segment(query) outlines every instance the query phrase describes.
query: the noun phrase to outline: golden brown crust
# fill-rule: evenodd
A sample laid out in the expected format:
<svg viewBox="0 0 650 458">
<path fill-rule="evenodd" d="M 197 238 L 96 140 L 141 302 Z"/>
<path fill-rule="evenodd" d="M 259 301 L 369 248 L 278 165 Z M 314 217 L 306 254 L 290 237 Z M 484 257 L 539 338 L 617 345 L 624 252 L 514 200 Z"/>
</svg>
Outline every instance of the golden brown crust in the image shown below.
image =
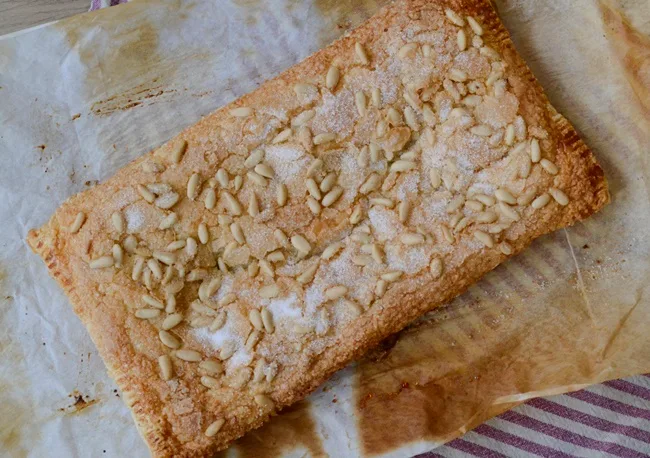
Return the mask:
<svg viewBox="0 0 650 458">
<path fill-rule="evenodd" d="M 122 270 L 98 271 L 88 269 L 88 261 L 110 251 L 115 236 L 108 237 L 111 211 L 138 206 L 134 186 L 151 178 L 142 168 L 142 163 L 163 159 L 175 143 L 171 142 L 133 162 L 103 184 L 69 199 L 41 229 L 29 231 L 28 243 L 43 258 L 49 270 L 67 294 L 75 310 L 85 324 L 109 370 L 121 388 L 141 432 L 155 456 L 208 456 L 267 420 L 272 410 L 258 408 L 250 393 L 219 392 L 225 401 L 206 390 L 192 364 L 175 360 L 175 377 L 169 381 L 161 380 L 157 359 L 165 349 L 158 340 L 157 327 L 134 317 L 133 310 L 144 289 L 131 279 L 132 259 Z M 267 107 L 291 117 L 300 111 L 300 104 L 288 95 L 296 82 L 321 80 L 333 61 L 340 67 L 342 75 L 355 72 L 355 42 L 363 43 L 376 61 L 387 59 L 386 45 L 404 30 L 440 28 L 446 7 L 481 20 L 485 32 L 484 41 L 502 55 L 507 67 L 506 76 L 526 124 L 545 131 L 538 136 L 547 149 L 553 149 L 559 173 L 553 177 L 542 175 L 538 166 L 526 186 L 561 188 L 569 198 L 568 206 L 549 205 L 535 212 L 522 208 L 523 218 L 505 231 L 514 256 L 539 236 L 580 220 L 599 210 L 610 199 L 603 171 L 568 121 L 554 111 L 525 63 L 517 55 L 506 31 L 487 0 L 401 0 L 387 7 L 353 32 L 235 102 L 219 110 L 178 135 L 189 143 L 182 163 L 161 173 L 163 180 L 183 192 L 190 172 L 212 177 L 220 166 L 240 170 L 242 159 L 256 145 L 228 112 L 238 106 Z M 342 326 L 322 347 L 301 359 L 296 356 L 294 370 L 278 374 L 273 389 L 268 388 L 277 409 L 302 399 L 335 372 L 431 308 L 444 304 L 510 256 L 496 249 L 458 248 L 463 254 L 458 262 L 445 253 L 445 274 L 438 281 L 426 271 L 416 272 L 393 284 L 382 298 L 377 298 L 367 312 Z M 263 224 L 293 233 L 300 230 L 310 241 L 318 253 L 342 232 L 352 208 L 339 207 L 315 219 L 301 202 L 278 208 Z M 188 204 L 179 204 L 177 212 L 181 220 L 191 222 L 192 228 L 184 227 L 182 233 L 194 233 L 199 220 L 217 228 L 217 215 Z M 154 249 L 172 241 L 166 236 L 160 238 L 152 227 L 142 227 L 142 237 Z M 65 229 L 80 211 L 88 216 L 79 234 L 69 234 Z M 213 439 L 203 435 L 207 426 L 220 416 L 228 420 Z M 163 213 L 139 206 L 133 219 L 159 217 Z M 199 345 L 188 329 L 180 334 L 187 343 Z M 286 280 L 281 286 L 290 290 L 297 285 Z M 119 197 L 131 207 L 115 204 Z M 181 292 L 180 301 L 186 300 L 190 293 Z M 204 350 L 210 356 L 217 353 L 215 348 Z M 225 211 L 221 199 L 215 210 Z M 242 224 L 254 225 L 247 219 Z"/>
</svg>

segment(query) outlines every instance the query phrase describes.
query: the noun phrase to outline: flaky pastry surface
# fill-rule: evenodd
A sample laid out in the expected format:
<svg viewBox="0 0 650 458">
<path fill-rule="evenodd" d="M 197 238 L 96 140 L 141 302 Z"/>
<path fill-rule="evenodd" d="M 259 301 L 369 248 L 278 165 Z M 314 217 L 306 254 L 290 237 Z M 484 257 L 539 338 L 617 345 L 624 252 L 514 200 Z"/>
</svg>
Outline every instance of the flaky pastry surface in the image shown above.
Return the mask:
<svg viewBox="0 0 650 458">
<path fill-rule="evenodd" d="M 306 396 L 336 371 L 425 312 L 456 297 L 480 277 L 545 233 L 573 224 L 599 210 L 609 199 L 604 173 L 569 123 L 551 107 L 537 82 L 514 49 L 506 31 L 487 0 L 400 0 L 386 7 L 353 32 L 240 99 L 211 114 L 159 148 L 139 158 L 105 182 L 66 201 L 44 227 L 30 232 L 27 239 L 67 294 L 124 394 L 138 427 L 155 456 L 208 456 L 267 420 L 272 413 Z"/>
</svg>

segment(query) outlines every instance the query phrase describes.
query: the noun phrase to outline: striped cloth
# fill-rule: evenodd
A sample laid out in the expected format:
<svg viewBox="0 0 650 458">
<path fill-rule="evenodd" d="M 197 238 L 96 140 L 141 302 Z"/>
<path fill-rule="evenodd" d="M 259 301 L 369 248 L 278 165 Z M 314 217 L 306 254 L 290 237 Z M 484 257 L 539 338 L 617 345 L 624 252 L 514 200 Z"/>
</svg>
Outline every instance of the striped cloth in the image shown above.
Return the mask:
<svg viewBox="0 0 650 458">
<path fill-rule="evenodd" d="M 650 376 L 646 375 L 611 381 L 569 394 L 534 399 L 484 423 L 463 436 L 429 453 L 420 456 L 421 458 L 440 457 L 539 457 L 650 457 Z"/>
<path fill-rule="evenodd" d="M 92 11 L 111 6 L 113 6 L 124 3 L 127 3 L 128 0 L 91 0 L 90 12 L 91 11 Z"/>
<path fill-rule="evenodd" d="M 650 375 L 643 375 L 621 380 L 615 380 L 576 392 L 547 398 L 534 399 L 484 423 L 462 437 L 419 457 L 424 458 L 440 457 L 455 458 L 480 457 L 490 458 L 511 457 L 621 457 L 625 458 L 650 457 Z M 91 0 L 90 11 L 125 3 L 129 0 Z"/>
</svg>

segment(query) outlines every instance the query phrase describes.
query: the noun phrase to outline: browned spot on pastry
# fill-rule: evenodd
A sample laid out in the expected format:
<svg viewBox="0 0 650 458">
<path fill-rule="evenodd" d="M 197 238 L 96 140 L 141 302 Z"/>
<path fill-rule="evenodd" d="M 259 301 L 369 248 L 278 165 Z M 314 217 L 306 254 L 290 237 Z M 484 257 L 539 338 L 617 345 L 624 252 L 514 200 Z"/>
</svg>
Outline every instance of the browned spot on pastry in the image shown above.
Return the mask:
<svg viewBox="0 0 650 458">
<path fill-rule="evenodd" d="M 305 448 L 310 452 L 308 456 L 317 457 L 326 457 L 320 437 L 315 429 L 315 425 L 311 415 L 308 402 L 302 401 L 286 409 L 282 413 L 260 428 L 251 432 L 235 443 L 234 447 L 236 447 L 240 457 L 257 457 L 262 456 L 270 458 L 282 455 L 284 452 L 298 448 Z"/>
</svg>

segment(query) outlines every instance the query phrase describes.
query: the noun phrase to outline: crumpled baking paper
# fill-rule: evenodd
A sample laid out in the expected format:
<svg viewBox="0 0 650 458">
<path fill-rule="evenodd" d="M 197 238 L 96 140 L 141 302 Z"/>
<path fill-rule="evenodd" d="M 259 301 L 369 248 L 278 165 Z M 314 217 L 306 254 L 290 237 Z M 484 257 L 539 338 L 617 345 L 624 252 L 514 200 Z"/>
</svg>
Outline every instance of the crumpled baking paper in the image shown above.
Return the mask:
<svg viewBox="0 0 650 458">
<path fill-rule="evenodd" d="M 650 371 L 649 239 L 650 51 L 650 12 L 645 1 L 498 0 L 496 4 L 518 48 L 560 112 L 567 116 L 594 150 L 609 179 L 613 202 L 603 212 L 572 228 L 543 237 L 521 255 L 498 268 L 447 307 L 432 312 L 357 363 L 338 373 L 314 394 L 243 438 L 228 453 L 242 456 L 367 455 L 406 456 L 429 450 L 526 399 L 573 390 L 605 380 Z M 147 449 L 92 343 L 63 294 L 24 241 L 28 229 L 42 225 L 68 196 L 88 188 L 214 109 L 243 94 L 337 38 L 377 10 L 385 1 L 283 0 L 230 0 L 218 1 L 137 0 L 129 4 L 75 17 L 0 38 L 0 218 L 3 235 L 0 242 L 0 449 L 9 456 L 147 456 Z"/>
</svg>

